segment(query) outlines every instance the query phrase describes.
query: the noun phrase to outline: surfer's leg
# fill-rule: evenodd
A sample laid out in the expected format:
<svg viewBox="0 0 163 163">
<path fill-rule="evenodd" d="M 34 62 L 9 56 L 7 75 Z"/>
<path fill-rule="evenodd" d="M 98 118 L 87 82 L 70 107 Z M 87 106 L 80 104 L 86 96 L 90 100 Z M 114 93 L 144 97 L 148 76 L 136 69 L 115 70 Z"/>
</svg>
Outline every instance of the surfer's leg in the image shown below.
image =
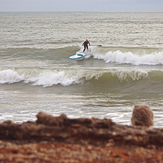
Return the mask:
<svg viewBox="0 0 163 163">
<path fill-rule="evenodd" d="M 86 47 L 85 45 L 84 48 L 83 53 L 85 51 Z"/>
</svg>

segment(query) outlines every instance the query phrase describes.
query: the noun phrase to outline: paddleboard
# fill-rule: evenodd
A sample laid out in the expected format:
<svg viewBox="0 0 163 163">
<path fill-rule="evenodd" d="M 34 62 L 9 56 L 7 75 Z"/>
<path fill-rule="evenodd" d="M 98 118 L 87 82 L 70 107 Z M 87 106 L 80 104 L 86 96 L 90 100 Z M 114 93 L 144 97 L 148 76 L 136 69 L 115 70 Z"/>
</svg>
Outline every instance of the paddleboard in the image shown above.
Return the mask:
<svg viewBox="0 0 163 163">
<path fill-rule="evenodd" d="M 87 54 L 81 53 L 76 53 L 75 55 L 68 57 L 71 59 L 76 60 L 80 60 L 84 59 Z"/>
</svg>

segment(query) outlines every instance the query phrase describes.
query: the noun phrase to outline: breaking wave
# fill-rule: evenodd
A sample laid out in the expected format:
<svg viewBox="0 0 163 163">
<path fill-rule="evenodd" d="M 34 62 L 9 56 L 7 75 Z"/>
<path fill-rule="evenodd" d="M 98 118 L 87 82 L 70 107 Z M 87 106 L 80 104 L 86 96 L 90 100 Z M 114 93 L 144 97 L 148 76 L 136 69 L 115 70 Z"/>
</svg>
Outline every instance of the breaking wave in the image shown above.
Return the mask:
<svg viewBox="0 0 163 163">
<path fill-rule="evenodd" d="M 134 51 L 132 50 L 128 51 L 127 49 L 125 50 L 118 50 L 118 49 L 113 51 L 111 50 L 105 52 L 101 50 L 100 52 L 96 51 L 94 52 L 93 57 L 96 59 L 104 60 L 107 63 L 125 64 L 138 65 L 163 65 L 163 50 L 155 50 L 153 49 L 151 53 L 148 49 L 148 52 L 146 49 L 142 49 L 140 52 L 140 49 L 138 49 Z"/>
<path fill-rule="evenodd" d="M 125 82 L 132 82 L 143 79 L 149 79 L 156 81 L 160 81 L 162 75 L 163 75 L 163 71 L 152 71 L 149 72 L 146 70 L 139 69 L 141 70 L 135 69 L 130 70 L 128 69 L 121 70 L 115 69 L 79 69 L 81 70 L 75 69 L 51 69 L 29 68 L 18 68 L 16 69 L 10 69 L 0 70 L 0 84 L 4 84 L 9 83 L 9 84 L 21 82 L 27 83 L 31 83 L 33 85 L 39 85 L 45 87 L 56 85 L 68 86 L 76 84 L 83 84 L 83 83 L 88 81 L 94 84 L 94 82 L 102 83 L 103 81 L 106 82 L 120 82 L 118 83 Z"/>
</svg>

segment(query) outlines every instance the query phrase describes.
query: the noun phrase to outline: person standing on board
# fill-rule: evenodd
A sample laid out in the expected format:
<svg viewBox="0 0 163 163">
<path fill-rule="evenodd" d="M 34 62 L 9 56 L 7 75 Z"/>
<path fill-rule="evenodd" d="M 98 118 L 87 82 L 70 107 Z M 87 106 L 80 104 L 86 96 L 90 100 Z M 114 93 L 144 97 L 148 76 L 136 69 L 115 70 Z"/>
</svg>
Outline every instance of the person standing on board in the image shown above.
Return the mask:
<svg viewBox="0 0 163 163">
<path fill-rule="evenodd" d="M 83 52 L 84 52 L 86 48 L 88 51 L 88 43 L 90 47 L 90 44 L 88 40 L 86 38 L 86 41 L 81 45 L 85 47 L 84 48 Z"/>
</svg>

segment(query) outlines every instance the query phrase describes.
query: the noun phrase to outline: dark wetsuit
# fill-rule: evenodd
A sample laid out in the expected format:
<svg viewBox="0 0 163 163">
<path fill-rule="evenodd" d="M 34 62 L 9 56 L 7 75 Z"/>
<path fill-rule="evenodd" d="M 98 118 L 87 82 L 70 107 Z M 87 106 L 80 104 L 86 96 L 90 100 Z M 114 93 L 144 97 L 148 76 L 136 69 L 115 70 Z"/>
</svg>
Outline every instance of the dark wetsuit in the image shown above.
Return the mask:
<svg viewBox="0 0 163 163">
<path fill-rule="evenodd" d="M 88 49 L 88 43 L 90 45 L 89 41 L 86 41 L 83 43 L 84 47 L 83 53 L 85 50 L 86 49 Z"/>
</svg>

